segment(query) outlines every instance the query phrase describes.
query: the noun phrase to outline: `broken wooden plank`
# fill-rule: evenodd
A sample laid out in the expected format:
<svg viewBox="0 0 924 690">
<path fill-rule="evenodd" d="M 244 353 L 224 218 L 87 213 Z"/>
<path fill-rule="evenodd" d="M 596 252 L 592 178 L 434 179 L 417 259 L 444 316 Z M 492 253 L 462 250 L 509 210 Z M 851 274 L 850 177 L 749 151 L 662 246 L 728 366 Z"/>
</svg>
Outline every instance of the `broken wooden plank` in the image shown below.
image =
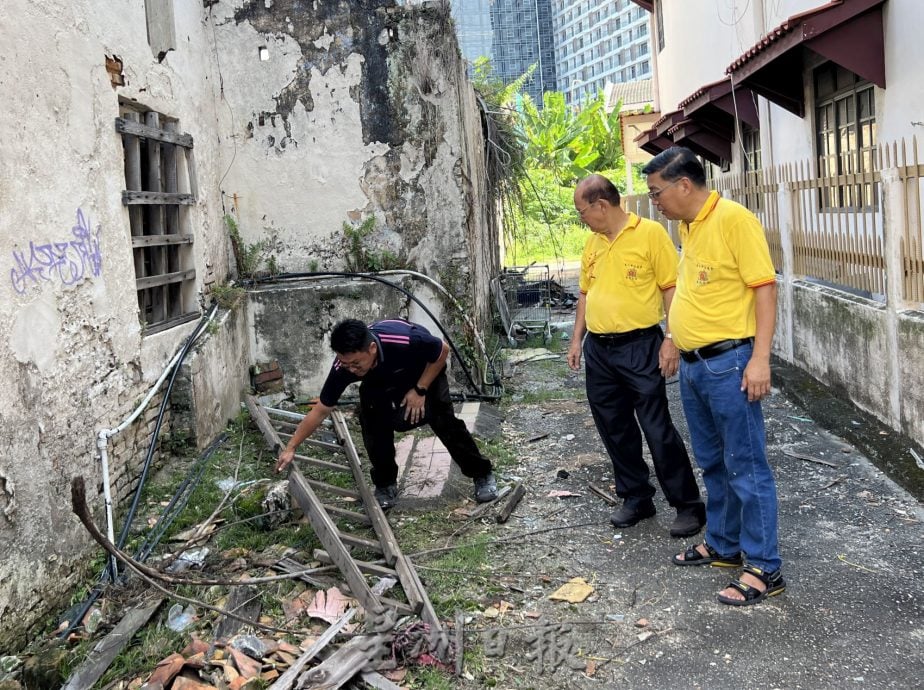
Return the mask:
<svg viewBox="0 0 924 690">
<path fill-rule="evenodd" d="M 413 567 L 407 557 L 402 554 L 396 559 L 395 568 L 400 578 L 402 583 L 405 583 L 403 588 L 410 606 L 416 613 L 423 609 L 425 596 L 419 587 L 419 581 L 415 576 L 413 572 Z"/>
<path fill-rule="evenodd" d="M 298 680 L 297 688 L 313 688 L 327 690 L 336 690 L 348 682 L 355 676 L 389 653 L 390 637 L 384 634 L 355 637 L 338 649 L 319 665 L 303 673 Z"/>
<path fill-rule="evenodd" d="M 147 139 L 152 139 L 181 146 L 187 148 L 192 148 L 194 143 L 193 137 L 189 134 L 183 133 L 172 132 L 162 129 L 145 125 L 133 120 L 117 117 L 115 120 L 115 127 L 116 131 L 124 134 L 128 134 Z"/>
<path fill-rule="evenodd" d="M 783 449 L 783 454 L 787 456 L 835 468 L 839 468 L 840 464 L 812 456 L 787 449 Z"/>
<path fill-rule="evenodd" d="M 163 602 L 163 598 L 158 598 L 146 605 L 130 610 L 109 634 L 99 641 L 90 653 L 85 661 L 73 674 L 62 690 L 84 690 L 93 686 L 103 675 L 117 656 L 141 627 L 146 624 Z"/>
<path fill-rule="evenodd" d="M 496 522 L 500 524 L 506 522 L 520 501 L 526 493 L 526 489 L 522 482 L 516 482 L 506 503 L 496 516 Z"/>
<path fill-rule="evenodd" d="M 479 518 L 508 494 L 511 490 L 511 486 L 507 485 L 500 489 L 496 498 L 488 502 L 482 503 L 467 511 L 464 513 L 470 518 Z"/>
<path fill-rule="evenodd" d="M 618 505 L 618 500 L 613 496 L 609 493 L 600 487 L 592 483 L 588 483 L 588 488 L 594 493 L 600 497 L 605 501 L 611 505 Z"/>
<path fill-rule="evenodd" d="M 325 503 L 323 505 L 328 514 L 333 517 L 346 520 L 366 526 L 371 526 L 371 519 L 365 514 Z"/>
<path fill-rule="evenodd" d="M 244 617 L 258 623 L 261 609 L 260 592 L 255 586 L 244 586 L 232 587 L 228 599 L 227 604 L 223 607 L 243 618 Z M 219 621 L 214 636 L 215 640 L 229 638 L 239 631 L 244 624 L 241 620 L 222 616 Z"/>
<path fill-rule="evenodd" d="M 354 608 L 347 611 L 334 623 L 294 662 L 290 668 L 271 685 L 269 690 L 290 690 L 304 667 L 310 661 L 333 640 L 343 627 L 349 623 L 358 610 Z"/>
<path fill-rule="evenodd" d="M 357 501 L 362 501 L 359 492 L 316 480 L 306 478 L 306 480 L 311 487 L 317 491 L 322 491 L 336 495 L 351 498 Z"/>
<path fill-rule="evenodd" d="M 454 671 L 456 677 L 461 677 L 463 672 L 464 652 L 464 628 L 465 614 L 461 611 L 457 611 L 455 619 L 455 666 Z"/>
<path fill-rule="evenodd" d="M 263 435 L 265 440 L 274 453 L 281 451 L 283 447 L 280 437 L 272 425 L 266 413 L 259 404 L 254 396 L 248 395 L 245 398 L 245 402 L 250 414 L 251 418 Z"/>
<path fill-rule="evenodd" d="M 403 686 L 399 686 L 377 672 L 373 671 L 366 672 L 361 672 L 359 676 L 365 684 L 377 690 L 402 690 Z"/>
<path fill-rule="evenodd" d="M 306 566 L 289 558 L 282 558 L 272 565 L 273 569 L 281 570 L 288 573 L 300 573 L 305 570 Z M 300 574 L 298 578 L 320 589 L 326 589 L 330 587 L 332 583 L 324 580 L 313 577 L 307 574 Z"/>
<path fill-rule="evenodd" d="M 381 577 L 398 577 L 395 570 L 384 565 L 383 561 L 373 562 L 353 559 L 359 569 L 364 573 Z M 316 548 L 313 552 L 314 559 L 323 563 L 333 564 L 333 560 L 329 554 L 324 550 Z"/>
<path fill-rule="evenodd" d="M 384 513 L 376 500 L 372 491 L 366 482 L 360 459 L 341 411 L 334 409 L 331 414 L 331 418 L 336 434 L 343 445 L 342 449 L 353 473 L 356 487 L 360 494 L 365 511 L 372 521 L 372 525 L 382 547 L 386 562 L 393 565 L 400 550 L 397 541 Z"/>
<path fill-rule="evenodd" d="M 289 485 L 290 491 L 310 521 L 318 538 L 321 542 L 350 587 L 351 593 L 370 614 L 378 613 L 381 608 L 378 602 L 342 541 L 340 533 L 330 518 L 325 512 L 320 501 L 294 464 L 289 466 Z"/>
</svg>

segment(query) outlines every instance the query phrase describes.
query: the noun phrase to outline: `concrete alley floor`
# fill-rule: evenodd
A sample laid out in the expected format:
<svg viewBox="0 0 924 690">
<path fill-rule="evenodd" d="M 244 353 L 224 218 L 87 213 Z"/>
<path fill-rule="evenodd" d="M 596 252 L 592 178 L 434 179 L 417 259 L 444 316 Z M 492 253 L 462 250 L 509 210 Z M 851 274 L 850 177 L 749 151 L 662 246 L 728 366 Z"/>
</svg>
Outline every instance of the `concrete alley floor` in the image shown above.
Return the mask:
<svg viewBox="0 0 924 690">
<path fill-rule="evenodd" d="M 924 671 L 924 511 L 920 502 L 885 476 L 859 450 L 815 424 L 813 410 L 804 409 L 777 390 L 765 402 L 769 456 L 778 481 L 781 547 L 788 590 L 783 594 L 751 608 L 720 606 L 714 597 L 737 571 L 706 567 L 679 568 L 670 563 L 671 556 L 699 539 L 672 540 L 667 531 L 674 514 L 659 491 L 655 498 L 658 514 L 634 527 L 614 530 L 607 520 L 613 508 L 587 489 L 589 481 L 612 490 L 612 469 L 593 426 L 583 393 L 584 374 L 569 371 L 563 357 L 558 360 L 519 364 L 506 384 L 513 398 L 502 429 L 507 443 L 518 449 L 518 459 L 499 470 L 501 483 L 522 479 L 529 491 L 508 524 L 484 527 L 493 542 L 489 559 L 508 592 L 501 598 L 513 608 L 474 619 L 490 654 L 485 668 L 492 680 L 476 679 L 469 687 L 599 688 L 604 687 L 655 688 L 922 688 Z M 595 590 L 585 602 L 572 604 L 550 601 L 548 595 L 571 577 L 584 577 Z M 677 385 L 667 386 L 675 422 L 690 447 Z M 572 629 L 537 644 L 538 626 L 569 622 Z M 553 491 L 570 491 L 579 496 L 561 498 L 548 495 Z M 455 478 L 460 491 L 470 491 L 468 480 Z"/>
</svg>

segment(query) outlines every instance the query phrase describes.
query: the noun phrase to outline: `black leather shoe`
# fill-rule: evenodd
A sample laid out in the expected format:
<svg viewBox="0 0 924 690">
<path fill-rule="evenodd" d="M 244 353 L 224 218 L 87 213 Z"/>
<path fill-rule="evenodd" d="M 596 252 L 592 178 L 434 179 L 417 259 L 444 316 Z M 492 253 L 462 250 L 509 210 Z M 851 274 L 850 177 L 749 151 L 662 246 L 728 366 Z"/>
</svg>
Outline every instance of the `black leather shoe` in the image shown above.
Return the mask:
<svg viewBox="0 0 924 690">
<path fill-rule="evenodd" d="M 680 538 L 692 536 L 700 532 L 706 523 L 703 509 L 696 510 L 686 510 L 679 512 L 670 527 L 670 535 L 676 538 Z"/>
<path fill-rule="evenodd" d="M 657 513 L 654 504 L 650 502 L 633 505 L 624 505 L 610 516 L 610 521 L 614 527 L 620 528 L 633 526 L 642 520 L 652 517 Z"/>
</svg>

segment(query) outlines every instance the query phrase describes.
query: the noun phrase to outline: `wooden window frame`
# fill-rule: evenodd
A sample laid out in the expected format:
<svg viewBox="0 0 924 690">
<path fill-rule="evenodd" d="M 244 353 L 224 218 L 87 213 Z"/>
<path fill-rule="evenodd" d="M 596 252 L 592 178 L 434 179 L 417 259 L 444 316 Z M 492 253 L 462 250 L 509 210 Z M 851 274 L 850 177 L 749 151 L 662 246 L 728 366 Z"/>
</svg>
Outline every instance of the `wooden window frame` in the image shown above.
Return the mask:
<svg viewBox="0 0 924 690">
<path fill-rule="evenodd" d="M 124 152 L 126 188 L 122 191 L 122 202 L 128 212 L 139 313 L 144 335 L 160 332 L 198 318 L 200 313 L 196 295 L 196 274 L 192 252 L 194 237 L 190 231 L 189 208 L 196 203 L 197 196 L 192 136 L 179 132 L 177 121 L 152 110 L 140 109 L 134 104 L 122 104 L 114 129 L 121 136 Z"/>
<path fill-rule="evenodd" d="M 819 190 L 818 206 L 821 211 L 831 212 L 844 211 L 875 210 L 879 206 L 878 195 L 870 181 L 848 182 L 847 179 L 873 173 L 875 164 L 876 134 L 875 91 L 872 83 L 829 61 L 813 71 L 813 83 L 815 91 L 814 120 L 817 172 L 819 179 L 830 178 L 832 183 Z M 823 70 L 831 73 L 836 85 L 833 91 L 819 96 L 819 80 Z M 837 77 L 850 74 L 853 78 L 847 85 L 837 85 Z M 869 107 L 865 115 L 861 114 L 861 105 L 865 101 Z"/>
</svg>

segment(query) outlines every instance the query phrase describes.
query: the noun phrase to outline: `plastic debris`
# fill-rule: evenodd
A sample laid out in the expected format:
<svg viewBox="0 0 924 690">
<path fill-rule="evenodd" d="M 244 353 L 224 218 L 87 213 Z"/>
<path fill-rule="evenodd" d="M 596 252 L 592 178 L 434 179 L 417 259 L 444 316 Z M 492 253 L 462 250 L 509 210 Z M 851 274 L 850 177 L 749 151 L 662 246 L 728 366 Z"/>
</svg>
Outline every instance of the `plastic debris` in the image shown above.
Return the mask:
<svg viewBox="0 0 924 690">
<path fill-rule="evenodd" d="M 181 604 L 177 603 L 172 606 L 168 612 L 167 627 L 176 632 L 182 632 L 192 625 L 196 618 L 196 613 L 193 606 L 189 605 L 184 609 Z"/>
</svg>

